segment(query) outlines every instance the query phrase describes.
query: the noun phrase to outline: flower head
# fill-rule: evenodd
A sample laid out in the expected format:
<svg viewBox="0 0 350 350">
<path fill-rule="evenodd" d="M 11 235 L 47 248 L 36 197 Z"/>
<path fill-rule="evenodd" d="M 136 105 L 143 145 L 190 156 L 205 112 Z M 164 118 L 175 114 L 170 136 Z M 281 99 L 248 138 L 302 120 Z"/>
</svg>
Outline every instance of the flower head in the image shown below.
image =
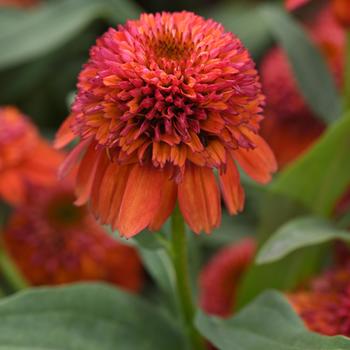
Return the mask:
<svg viewBox="0 0 350 350">
<path fill-rule="evenodd" d="M 57 173 L 57 167 L 63 158 L 62 154 L 53 149 L 41 138 L 33 124 L 18 110 L 14 107 L 0 107 L 0 197 L 12 205 L 17 205 L 25 201 L 27 184 L 50 185 L 56 181 Z"/>
<path fill-rule="evenodd" d="M 260 67 L 263 89 L 266 95 L 267 101 L 266 115 L 268 116 L 262 123 L 261 133 L 271 146 L 281 167 L 291 162 L 305 151 L 318 139 L 325 127 L 323 123 L 315 115 L 307 105 L 297 85 L 287 58 L 281 48 L 273 48 L 264 58 Z M 314 19 L 305 26 L 312 39 L 324 55 L 339 86 L 342 86 L 345 40 L 344 31 L 339 26 L 335 20 L 330 9 L 328 5 L 317 14 Z"/>
<path fill-rule="evenodd" d="M 350 266 L 348 263 L 346 267 L 337 268 L 327 272 L 312 282 L 308 289 L 290 294 L 288 297 L 296 311 L 304 321 L 309 329 L 316 332 L 327 335 L 341 335 L 350 336 Z"/>
<path fill-rule="evenodd" d="M 4 239 L 6 247 L 27 280 L 34 285 L 51 285 L 88 280 L 99 280 L 113 283 L 132 291 L 139 291 L 142 286 L 142 267 L 138 256 L 134 248 L 121 244 L 106 234 L 89 213 L 86 207 L 78 207 L 74 205 L 74 193 L 70 185 L 62 184 L 49 188 L 32 188 L 28 203 L 16 209 L 5 229 Z"/>
<path fill-rule="evenodd" d="M 242 276 L 251 262 L 254 256 L 256 248 L 254 239 L 245 239 L 228 247 L 225 247 L 216 254 L 203 269 L 200 276 L 200 304 L 205 311 L 211 314 L 222 316 L 228 316 L 232 314 L 235 304 L 237 287 Z"/>
<path fill-rule="evenodd" d="M 141 15 L 139 20 L 130 21 L 116 29 L 112 28 L 100 38 L 91 50 L 90 58 L 79 76 L 78 91 L 71 115 L 59 132 L 57 142 L 59 146 L 68 142 L 75 136 L 80 136 L 80 143 L 68 158 L 62 172 L 87 148 L 79 167 L 77 182 L 78 203 L 83 203 L 90 198 L 93 210 L 103 223 L 109 223 L 123 235 L 130 237 L 145 228 L 159 229 L 172 211 L 177 200 L 186 221 L 195 232 L 209 232 L 221 222 L 220 196 L 213 169 L 218 169 L 222 193 L 230 212 L 235 213 L 242 209 L 244 196 L 235 162 L 239 163 L 250 176 L 261 182 L 267 182 L 276 168 L 275 159 L 268 146 L 258 134 L 264 100 L 253 61 L 239 39 L 230 33 L 226 33 L 221 25 L 188 12 Z"/>
<path fill-rule="evenodd" d="M 332 0 L 333 11 L 334 11 L 335 16 L 340 24 L 349 29 L 350 27 L 350 0 Z"/>
</svg>

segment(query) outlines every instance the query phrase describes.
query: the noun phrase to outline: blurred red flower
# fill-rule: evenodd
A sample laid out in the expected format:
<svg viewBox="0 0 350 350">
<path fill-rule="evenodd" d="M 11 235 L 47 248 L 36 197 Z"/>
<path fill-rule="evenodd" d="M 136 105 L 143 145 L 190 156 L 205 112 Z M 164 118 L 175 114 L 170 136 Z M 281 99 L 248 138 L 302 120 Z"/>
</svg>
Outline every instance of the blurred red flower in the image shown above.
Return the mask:
<svg viewBox="0 0 350 350">
<path fill-rule="evenodd" d="M 36 5 L 40 3 L 40 0 L 0 0 L 0 7 L 18 7 L 23 8 L 30 7 Z"/>
<path fill-rule="evenodd" d="M 321 134 L 325 126 L 314 114 L 307 105 L 298 87 L 285 54 L 281 48 L 273 48 L 264 58 L 260 67 L 263 89 L 267 99 L 266 118 L 262 123 L 261 133 L 272 148 L 281 168 L 294 160 L 311 146 Z M 343 66 L 344 62 L 345 34 L 343 30 L 337 23 L 330 8 L 327 6 L 320 10 L 316 17 L 305 25 L 308 32 L 315 43 L 321 50 L 325 56 L 339 86 L 342 85 Z"/>
<path fill-rule="evenodd" d="M 233 312 L 236 298 L 236 292 L 240 279 L 248 266 L 251 262 L 254 256 L 256 248 L 255 241 L 248 238 L 238 242 L 219 251 L 204 267 L 200 275 L 199 285 L 200 287 L 200 304 L 203 310 L 211 314 L 218 315 L 224 317 L 230 316 Z"/>
<path fill-rule="evenodd" d="M 349 29 L 350 27 L 350 0 L 332 0 L 333 9 L 335 16 L 340 24 Z"/>
<path fill-rule="evenodd" d="M 346 266 L 339 267 L 327 272 L 318 278 L 312 281 L 308 289 L 287 295 L 296 311 L 304 321 L 306 325 L 310 330 L 326 335 L 339 335 L 350 336 L 350 266 L 348 263 Z"/>
<path fill-rule="evenodd" d="M 4 237 L 5 246 L 26 279 L 33 285 L 52 285 L 80 281 L 106 281 L 135 292 L 139 291 L 143 284 L 143 270 L 138 256 L 134 248 L 118 242 L 106 234 L 89 213 L 86 207 L 75 207 L 74 202 L 74 193 L 71 186 L 61 184 L 51 188 L 32 188 L 28 202 L 13 213 L 5 230 Z"/>
<path fill-rule="evenodd" d="M 33 184 L 45 186 L 51 185 L 57 181 L 57 166 L 63 161 L 63 155 L 51 147 L 45 140 L 41 138 L 35 127 L 16 107 L 0 107 L 0 198 L 12 205 L 19 205 L 25 201 L 26 195 L 27 184 Z"/>
<path fill-rule="evenodd" d="M 78 93 L 73 108 L 73 112 L 58 134 L 57 144 L 61 146 L 80 135 L 80 142 L 67 159 L 64 168 L 69 167 L 81 153 L 85 152 L 79 168 L 77 183 L 78 203 L 84 203 L 91 197 L 92 209 L 102 223 L 110 224 L 124 236 L 131 237 L 147 227 L 153 230 L 158 230 L 171 213 L 177 200 L 185 220 L 195 233 L 202 231 L 208 233 L 220 224 L 221 217 L 220 194 L 213 171 L 214 167 L 219 170 L 219 179 L 223 197 L 230 213 L 235 214 L 243 208 L 244 196 L 235 161 L 254 179 L 263 183 L 268 182 L 276 168 L 275 159 L 269 147 L 258 134 L 264 100 L 253 61 L 239 39 L 230 33 L 226 33 L 221 25 L 188 12 L 177 13 L 143 14 L 139 20 L 131 21 L 117 30 L 112 28 L 99 39 L 96 46 L 92 48 L 90 59 L 79 76 Z"/>
<path fill-rule="evenodd" d="M 285 5 L 287 9 L 287 10 L 291 11 L 295 10 L 300 7 L 307 4 L 307 3 L 311 1 L 312 0 L 285 0 Z"/>
</svg>

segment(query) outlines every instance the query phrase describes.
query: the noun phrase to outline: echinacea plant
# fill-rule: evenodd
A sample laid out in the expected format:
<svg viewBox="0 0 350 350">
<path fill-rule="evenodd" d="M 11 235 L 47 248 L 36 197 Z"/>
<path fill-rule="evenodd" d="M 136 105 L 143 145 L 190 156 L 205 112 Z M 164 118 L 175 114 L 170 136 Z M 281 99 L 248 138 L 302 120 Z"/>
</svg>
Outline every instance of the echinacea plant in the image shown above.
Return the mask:
<svg viewBox="0 0 350 350">
<path fill-rule="evenodd" d="M 19 53 L 11 59 L 11 44 L 0 56 L 0 68 L 8 64 L 10 77 L 19 62 L 23 70 L 41 56 L 53 63 L 65 35 L 76 36 L 80 29 L 99 36 L 80 70 L 69 114 L 58 129 L 52 145 L 43 138 L 32 122 L 14 107 L 0 107 L 0 198 L 12 213 L 6 217 L 1 240 L 0 263 L 4 293 L 35 287 L 0 302 L 0 350 L 110 350 L 114 349 L 137 350 L 159 349 L 176 350 L 345 350 L 350 348 L 349 297 L 350 275 L 346 264 L 339 266 L 328 257 L 332 251 L 339 261 L 341 253 L 332 246 L 332 240 L 343 240 L 342 246 L 348 255 L 350 216 L 346 192 L 350 183 L 350 165 L 348 158 L 350 143 L 350 46 L 345 1 L 327 1 L 321 5 L 305 0 L 250 5 L 248 12 L 236 15 L 236 23 L 243 23 L 249 15 L 268 37 L 264 56 L 257 53 L 250 33 L 258 34 L 253 28 L 237 26 L 237 36 L 221 12 L 225 26 L 219 23 L 220 13 L 214 13 L 211 19 L 188 11 L 144 13 L 140 15 L 136 7 L 120 0 L 84 1 L 61 0 L 19 11 L 6 9 L 6 14 L 25 18 L 22 30 L 15 28 L 0 34 L 0 47 L 3 38 L 20 40 Z M 102 21 L 120 22 L 125 13 L 133 18 L 100 34 Z M 35 33 L 35 43 L 25 45 L 25 37 Z M 67 40 L 66 53 L 77 49 Z M 46 30 L 38 30 L 42 19 L 46 19 Z M 119 7 L 120 13 L 111 15 L 113 6 Z M 95 28 L 82 28 L 92 20 Z M 279 47 L 270 48 L 272 38 Z M 86 281 L 108 282 L 110 286 Z M 82 281 L 79 285 L 57 286 Z M 307 17 L 316 8 L 316 16 Z M 41 71 L 39 63 L 33 73 Z"/>
</svg>

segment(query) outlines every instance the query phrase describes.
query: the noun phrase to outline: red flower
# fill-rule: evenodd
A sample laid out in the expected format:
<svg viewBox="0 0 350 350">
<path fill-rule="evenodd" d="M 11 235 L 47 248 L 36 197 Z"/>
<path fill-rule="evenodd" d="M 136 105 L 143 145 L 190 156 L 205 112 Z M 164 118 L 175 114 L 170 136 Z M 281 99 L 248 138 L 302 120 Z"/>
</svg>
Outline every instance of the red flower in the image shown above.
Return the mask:
<svg viewBox="0 0 350 350">
<path fill-rule="evenodd" d="M 215 255 L 203 269 L 200 276 L 200 303 L 203 309 L 208 313 L 225 317 L 231 315 L 233 311 L 236 297 L 236 292 L 237 286 L 242 275 L 252 260 L 254 256 L 256 248 L 254 240 L 250 239 L 245 239 L 228 247 L 224 248 Z"/>
<path fill-rule="evenodd" d="M 56 180 L 57 165 L 63 160 L 62 154 L 51 148 L 46 141 L 41 138 L 33 124 L 22 114 L 14 107 L 0 107 L 0 197 L 12 205 L 17 205 L 25 202 L 27 183 L 46 186 L 53 184 Z"/>
<path fill-rule="evenodd" d="M 350 0 L 332 0 L 332 4 L 334 13 L 336 17 L 340 24 L 349 29 L 350 27 Z"/>
<path fill-rule="evenodd" d="M 221 215 L 220 196 L 213 169 L 218 169 L 220 185 L 225 202 L 232 215 L 243 208 L 244 195 L 240 183 L 236 162 L 254 179 L 263 183 L 268 182 L 276 166 L 274 156 L 265 142 L 258 134 L 259 124 L 264 101 L 254 64 L 247 51 L 233 34 L 224 32 L 222 25 L 187 12 L 170 14 L 142 15 L 139 20 L 131 21 L 117 30 L 112 28 L 99 39 L 96 46 L 92 48 L 90 58 L 79 77 L 78 92 L 71 115 L 59 132 L 56 144 L 61 147 L 76 136 L 80 136 L 80 142 L 63 165 L 62 173 L 85 152 L 79 167 L 77 182 L 78 203 L 84 203 L 90 198 L 93 211 L 103 223 L 109 223 L 123 235 L 130 237 L 147 227 L 153 230 L 158 230 L 171 213 L 177 200 L 185 219 L 194 232 L 198 233 L 203 230 L 208 233 L 220 224 Z"/>
<path fill-rule="evenodd" d="M 288 11 L 292 11 L 298 9 L 298 8 L 303 6 L 310 2 L 310 0 L 285 0 L 285 5 Z"/>
<path fill-rule="evenodd" d="M 73 204 L 74 198 L 73 190 L 67 184 L 48 189 L 38 188 L 33 189 L 28 203 L 14 212 L 5 231 L 4 240 L 7 249 L 27 280 L 34 285 L 53 285 L 72 282 L 90 280 L 98 280 L 110 282 L 132 291 L 139 291 L 143 284 L 142 267 L 138 256 L 134 248 L 119 243 L 105 233 L 88 212 L 86 207 L 77 207 Z"/>
<path fill-rule="evenodd" d="M 261 65 L 261 73 L 263 88 L 267 98 L 267 103 L 266 114 L 269 116 L 263 121 L 261 133 L 271 146 L 281 167 L 286 165 L 295 159 L 310 147 L 318 138 L 324 129 L 324 125 L 314 114 L 306 104 L 294 78 L 286 56 L 281 48 L 274 48 L 264 58 Z M 329 8 L 326 6 L 308 26 L 307 29 L 313 40 L 319 47 L 326 57 L 339 86 L 342 84 L 343 66 L 345 39 L 344 32 L 337 24 Z"/>
<path fill-rule="evenodd" d="M 331 270 L 312 282 L 308 290 L 293 293 L 288 296 L 293 306 L 310 330 L 326 335 L 339 335 L 350 336 L 350 265 L 332 270 Z"/>
<path fill-rule="evenodd" d="M 33 6 L 39 4 L 40 1 L 38 0 L 0 0 L 0 7 L 14 7 L 25 8 Z"/>
</svg>

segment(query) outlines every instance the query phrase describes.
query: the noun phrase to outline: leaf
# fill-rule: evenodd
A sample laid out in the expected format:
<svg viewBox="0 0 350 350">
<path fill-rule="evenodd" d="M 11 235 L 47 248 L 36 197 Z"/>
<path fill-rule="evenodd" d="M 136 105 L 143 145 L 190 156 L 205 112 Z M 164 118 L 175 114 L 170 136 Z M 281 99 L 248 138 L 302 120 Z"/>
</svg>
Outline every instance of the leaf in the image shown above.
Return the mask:
<svg viewBox="0 0 350 350">
<path fill-rule="evenodd" d="M 337 201 L 347 188 L 350 182 L 350 164 L 349 160 L 350 138 L 350 115 L 349 113 L 336 123 L 329 127 L 326 132 L 319 140 L 310 151 L 300 158 L 288 168 L 280 174 L 276 181 L 271 186 L 272 191 L 293 199 L 311 210 L 315 213 L 326 217 L 330 215 Z"/>
<path fill-rule="evenodd" d="M 172 321 L 159 312 L 156 307 L 144 301 L 139 297 L 129 294 L 103 284 L 80 284 L 67 287 L 49 288 L 39 288 L 17 294 L 0 302 L 0 316 L 1 320 L 0 335 L 0 350 L 97 350 L 111 350 L 120 349 L 140 350 L 171 349 L 176 350 L 186 348 L 183 338 Z"/>
<path fill-rule="evenodd" d="M 256 264 L 265 264 L 277 261 L 286 256 L 292 252 L 301 248 L 321 244 L 336 239 L 341 239 L 346 241 L 350 241 L 350 233 L 347 231 L 339 229 L 324 219 L 312 217 L 306 217 L 293 220 L 280 227 L 268 241 L 261 248 L 256 258 Z"/>
<path fill-rule="evenodd" d="M 0 45 L 1 49 L 0 58 L 0 68 L 9 67 L 38 57 L 49 52 L 62 45 L 80 32 L 90 23 L 94 20 L 100 18 L 106 19 L 114 23 L 125 21 L 126 19 L 136 17 L 139 13 L 138 8 L 129 1 L 125 0 L 62 0 L 45 4 L 35 10 L 29 12 L 19 21 L 15 21 L 16 25 L 1 26 L 2 30 L 0 34 Z M 19 17 L 17 13 L 13 12 L 15 18 Z"/>
<path fill-rule="evenodd" d="M 350 146 L 350 114 L 348 114 L 329 127 L 325 133 L 312 148 L 289 167 L 279 174 L 275 180 L 268 188 L 269 192 L 263 202 L 261 224 L 259 235 L 260 244 L 264 242 L 282 225 L 295 217 L 315 214 L 326 218 L 330 216 L 338 199 L 346 190 L 350 181 L 350 164 L 348 157 Z M 253 264 L 245 275 L 239 288 L 237 302 L 240 308 L 266 288 L 289 289 L 296 287 L 300 281 L 312 275 L 319 269 L 324 248 L 316 246 L 298 251 L 275 263 L 257 266 Z"/>
<path fill-rule="evenodd" d="M 234 4 L 229 4 L 217 5 L 210 9 L 204 11 L 204 15 L 214 19 L 223 25 L 225 29 L 231 31 L 240 38 L 251 54 L 256 59 L 260 57 L 271 42 L 271 37 L 268 25 L 266 25 L 264 21 L 261 21 L 259 10 L 259 7 L 246 6 L 242 6 L 242 2 L 241 4 L 232 3 Z"/>
<path fill-rule="evenodd" d="M 285 298 L 280 294 L 273 291 L 265 293 L 257 298 L 254 302 L 244 309 L 238 315 L 226 320 L 208 316 L 201 312 L 197 315 L 196 324 L 200 332 L 207 337 L 219 350 L 255 350 L 259 349 L 278 350 L 345 350 L 350 348 L 350 339 L 341 336 L 329 337 L 320 335 L 307 331 L 303 325 L 302 321 L 298 318 Z"/>
<path fill-rule="evenodd" d="M 316 114 L 327 123 L 335 121 L 341 114 L 341 100 L 334 81 L 323 57 L 307 36 L 305 32 L 301 27 L 288 13 L 278 6 L 268 5 L 260 7 L 260 14 L 263 21 L 269 28 L 271 33 L 275 39 L 287 54 L 289 60 L 299 87 L 307 102 Z"/>
</svg>

